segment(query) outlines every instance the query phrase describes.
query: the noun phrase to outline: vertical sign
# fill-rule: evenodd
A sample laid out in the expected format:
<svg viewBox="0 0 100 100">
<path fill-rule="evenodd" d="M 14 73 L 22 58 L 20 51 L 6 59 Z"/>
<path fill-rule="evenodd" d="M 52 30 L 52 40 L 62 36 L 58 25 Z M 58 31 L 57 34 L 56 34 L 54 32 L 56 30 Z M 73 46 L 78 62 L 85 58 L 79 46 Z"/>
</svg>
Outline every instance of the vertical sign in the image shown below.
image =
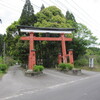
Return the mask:
<svg viewBox="0 0 100 100">
<path fill-rule="evenodd" d="M 92 68 L 94 67 L 94 58 L 89 58 L 89 67 Z"/>
</svg>

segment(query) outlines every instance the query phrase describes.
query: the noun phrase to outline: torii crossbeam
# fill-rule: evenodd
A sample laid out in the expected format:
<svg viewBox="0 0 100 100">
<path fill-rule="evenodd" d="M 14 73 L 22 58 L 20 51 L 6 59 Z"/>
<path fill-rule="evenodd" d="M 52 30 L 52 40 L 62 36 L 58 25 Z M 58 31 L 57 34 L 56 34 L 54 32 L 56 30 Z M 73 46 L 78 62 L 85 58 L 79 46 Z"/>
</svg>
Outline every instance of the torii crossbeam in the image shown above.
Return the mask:
<svg viewBox="0 0 100 100">
<path fill-rule="evenodd" d="M 21 32 L 27 32 L 31 35 L 24 37 L 19 38 L 22 40 L 29 40 L 30 42 L 29 58 L 28 69 L 32 70 L 34 66 L 35 64 L 36 66 L 36 55 L 34 45 L 34 41 L 61 41 L 62 47 L 62 55 L 59 55 L 58 58 L 58 62 L 59 60 L 58 64 L 59 63 L 64 62 L 62 63 L 67 63 L 67 56 L 69 56 L 70 63 L 73 63 L 73 56 L 72 51 L 69 51 L 69 54 L 66 54 L 66 48 L 65 41 L 72 41 L 72 38 L 67 38 L 63 35 L 66 34 L 71 33 L 71 32 L 75 30 L 76 29 L 62 28 L 37 28 L 30 26 L 26 26 L 20 25 L 22 26 L 18 26 L 18 30 L 19 28 Z M 34 36 L 34 33 L 52 33 L 56 34 L 59 33 L 60 35 L 60 37 L 38 37 Z"/>
</svg>

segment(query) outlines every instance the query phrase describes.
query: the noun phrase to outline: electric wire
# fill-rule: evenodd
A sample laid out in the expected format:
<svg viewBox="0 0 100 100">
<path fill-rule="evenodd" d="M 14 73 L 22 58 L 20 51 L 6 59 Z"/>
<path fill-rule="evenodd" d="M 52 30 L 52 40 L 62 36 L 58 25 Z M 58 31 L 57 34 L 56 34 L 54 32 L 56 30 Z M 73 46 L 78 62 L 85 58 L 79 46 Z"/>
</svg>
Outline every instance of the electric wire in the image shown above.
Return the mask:
<svg viewBox="0 0 100 100">
<path fill-rule="evenodd" d="M 75 1 L 71 0 L 73 3 L 85 13 L 86 16 L 87 14 L 87 18 L 88 16 L 90 20 L 90 18 L 100 25 L 100 23 L 99 23 L 93 18 L 82 8 L 78 5 Z"/>
<path fill-rule="evenodd" d="M 46 5 L 50 6 L 51 5 L 46 2 L 47 1 L 42 0 Z"/>
<path fill-rule="evenodd" d="M 91 25 L 93 24 L 90 24 L 90 20 L 89 22 L 85 16 L 84 18 L 86 19 L 83 19 L 83 18 L 79 16 L 79 11 L 74 7 L 66 0 L 69 5 L 71 5 L 72 8 L 76 10 L 76 12 L 75 12 L 71 10 L 70 10 L 73 14 L 74 12 L 74 15 L 78 17 L 76 18 L 81 20 L 79 21 L 84 21 L 82 22 L 86 23 L 93 28 L 95 28 Z M 95 30 L 98 30 L 100 32 L 96 26 L 97 29 Z M 59 3 L 62 4 L 62 2 Z M 64 5 L 66 6 L 67 5 L 63 4 Z M 56 0 L 58 1 L 60 0 Z M 63 6 L 63 7 L 64 7 L 65 6 Z M 84 15 L 83 14 L 83 16 L 84 16 Z M 92 21 L 92 23 L 93 23 L 93 22 Z"/>
<path fill-rule="evenodd" d="M 59 0 L 55 0 L 60 2 L 54 2 L 55 1 L 49 0 L 54 5 L 58 7 L 63 10 L 62 11 L 65 11 L 66 12 L 67 10 L 70 10 L 68 7 L 66 7 L 66 5 L 61 2 Z M 14 9 L 13 7 L 0 3 L 2 6 L 11 9 L 11 11 L 13 11 L 13 12 L 16 13 L 16 12 L 14 12 L 14 10 L 16 10 L 18 14 L 19 12 L 18 10 Z M 86 22 L 84 20 L 83 18 L 79 17 L 79 14 L 76 13 L 76 12 L 73 11 L 72 13 L 76 16 L 77 16 L 77 19 L 79 19 L 81 21 L 85 22 L 85 23 L 88 23 L 88 21 Z M 40 7 L 32 3 L 32 5 L 34 5 L 39 11 L 41 7 Z M 49 6 L 49 4 L 46 1 L 43 0 L 43 2 Z M 71 6 L 73 9 L 78 10 L 75 7 Z M 70 6 L 71 4 L 70 5 L 68 1 L 66 1 Z M 26 2 L 24 0 L 20 0 L 24 2 Z M 74 3 L 77 4 L 75 2 Z M 86 17 L 84 17 L 86 19 Z M 66 10 L 66 9 L 68 9 Z M 78 12 L 79 13 L 79 11 Z M 89 23 L 91 23 L 89 22 Z M 90 26 L 92 26 L 90 25 Z M 73 0 L 72 0 L 73 1 Z M 71 10 L 72 11 L 72 10 Z M 87 14 L 87 13 L 86 13 Z"/>
<path fill-rule="evenodd" d="M 40 10 L 41 7 L 40 7 L 36 5 L 31 2 L 32 5 L 36 7 L 36 8 Z M 22 0 L 20 0 L 24 2 L 26 1 Z"/>
<path fill-rule="evenodd" d="M 6 8 L 11 9 L 9 10 L 15 12 L 15 10 L 18 12 L 21 12 L 19 11 L 15 9 L 14 10 L 14 7 L 9 6 L 0 2 L 0 6 L 2 6 Z"/>
<path fill-rule="evenodd" d="M 62 5 L 59 6 L 56 1 L 55 3 L 54 0 L 53 1 L 51 0 L 49 1 L 52 2 L 53 5 L 55 5 L 63 11 L 64 10 L 66 10 L 61 7 L 60 6 Z"/>
</svg>

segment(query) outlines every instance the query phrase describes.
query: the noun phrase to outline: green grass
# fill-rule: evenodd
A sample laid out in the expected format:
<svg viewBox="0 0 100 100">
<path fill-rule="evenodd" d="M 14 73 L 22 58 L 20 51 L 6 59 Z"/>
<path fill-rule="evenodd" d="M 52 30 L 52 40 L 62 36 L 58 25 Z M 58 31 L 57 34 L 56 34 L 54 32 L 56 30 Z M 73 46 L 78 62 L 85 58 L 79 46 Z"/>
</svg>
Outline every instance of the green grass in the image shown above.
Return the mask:
<svg viewBox="0 0 100 100">
<path fill-rule="evenodd" d="M 1 78 L 4 74 L 5 73 L 0 72 L 0 76 Z"/>
<path fill-rule="evenodd" d="M 80 68 L 84 70 L 93 71 L 100 72 L 100 67 L 88 68 L 90 67 L 82 67 Z"/>
<path fill-rule="evenodd" d="M 0 63 L 4 62 L 3 61 L 2 57 L 0 57 Z"/>
</svg>

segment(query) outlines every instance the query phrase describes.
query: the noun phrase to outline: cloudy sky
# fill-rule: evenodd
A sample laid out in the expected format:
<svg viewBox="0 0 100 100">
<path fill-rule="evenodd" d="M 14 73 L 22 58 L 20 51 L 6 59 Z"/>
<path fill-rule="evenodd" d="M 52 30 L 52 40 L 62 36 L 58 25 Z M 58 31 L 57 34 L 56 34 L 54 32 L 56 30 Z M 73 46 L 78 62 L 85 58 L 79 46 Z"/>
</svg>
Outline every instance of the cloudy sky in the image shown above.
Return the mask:
<svg viewBox="0 0 100 100">
<path fill-rule="evenodd" d="M 93 33 L 94 36 L 97 36 L 98 40 L 99 43 L 100 41 L 100 0 L 30 0 L 33 6 L 35 13 L 36 13 L 41 10 L 40 9 L 40 8 L 43 3 L 45 6 L 46 7 L 54 5 L 61 9 L 63 13 L 64 14 L 65 14 L 67 10 L 71 11 L 74 15 L 77 21 L 77 22 L 85 24 Z M 20 17 L 23 7 L 25 3 L 25 0 L 0 0 L 0 19 L 2 19 L 2 25 L 0 22 L 0 33 L 3 34 L 7 32 L 5 31 L 7 27 L 8 26 L 15 21 L 17 21 Z"/>
</svg>

